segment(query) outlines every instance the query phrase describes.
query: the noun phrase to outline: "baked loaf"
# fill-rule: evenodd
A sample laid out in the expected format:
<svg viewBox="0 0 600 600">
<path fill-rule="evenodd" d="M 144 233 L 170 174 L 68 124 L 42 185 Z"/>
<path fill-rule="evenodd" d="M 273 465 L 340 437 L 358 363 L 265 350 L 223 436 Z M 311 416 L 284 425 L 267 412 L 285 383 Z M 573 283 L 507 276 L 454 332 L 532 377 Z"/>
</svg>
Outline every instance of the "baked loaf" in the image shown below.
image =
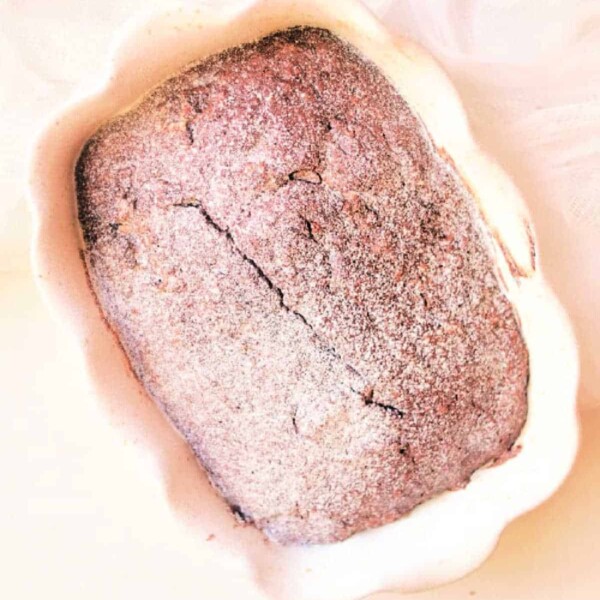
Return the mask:
<svg viewBox="0 0 600 600">
<path fill-rule="evenodd" d="M 520 433 L 527 413 L 528 355 L 516 317 L 499 284 L 489 237 L 473 199 L 453 169 L 436 150 L 425 128 L 383 74 L 351 47 L 323 29 L 293 28 L 209 58 L 155 88 L 138 106 L 103 126 L 84 147 L 76 168 L 77 194 L 88 273 L 102 310 L 120 340 L 139 379 L 193 448 L 213 483 L 241 520 L 253 523 L 281 543 L 326 543 L 390 522 L 436 494 L 465 485 L 474 471 L 507 453 Z"/>
</svg>

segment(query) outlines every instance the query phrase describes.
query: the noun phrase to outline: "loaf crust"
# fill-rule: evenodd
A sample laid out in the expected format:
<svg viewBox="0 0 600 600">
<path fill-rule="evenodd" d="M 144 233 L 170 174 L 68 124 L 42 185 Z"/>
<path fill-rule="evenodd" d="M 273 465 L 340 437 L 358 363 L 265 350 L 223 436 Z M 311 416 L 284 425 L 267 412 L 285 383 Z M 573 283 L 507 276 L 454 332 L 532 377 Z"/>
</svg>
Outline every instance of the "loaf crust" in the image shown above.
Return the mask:
<svg viewBox="0 0 600 600">
<path fill-rule="evenodd" d="M 434 147 L 424 127 L 379 70 L 326 30 L 296 27 L 210 58 L 160 85 L 135 108 L 102 127 L 85 146 L 76 168 L 78 204 L 89 276 L 104 313 L 121 342 L 139 379 L 195 450 L 211 480 L 237 514 L 282 543 L 320 543 L 341 540 L 358 531 L 388 523 L 437 493 L 464 485 L 476 469 L 505 455 L 519 435 L 527 413 L 528 356 L 513 309 L 500 287 L 485 226 L 467 189 Z"/>
</svg>

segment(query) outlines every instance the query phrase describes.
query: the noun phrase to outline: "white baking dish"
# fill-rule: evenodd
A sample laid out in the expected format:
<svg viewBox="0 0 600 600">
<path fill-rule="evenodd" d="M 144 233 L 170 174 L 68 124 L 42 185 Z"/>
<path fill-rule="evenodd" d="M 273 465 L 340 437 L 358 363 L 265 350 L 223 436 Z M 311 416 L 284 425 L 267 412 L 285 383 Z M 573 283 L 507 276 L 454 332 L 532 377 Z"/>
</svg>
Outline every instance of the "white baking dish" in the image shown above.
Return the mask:
<svg viewBox="0 0 600 600">
<path fill-rule="evenodd" d="M 545 500 L 566 477 L 577 447 L 575 404 L 578 370 L 575 344 L 567 318 L 546 284 L 536 262 L 536 246 L 527 211 L 510 179 L 475 145 L 457 94 L 443 72 L 423 51 L 404 40 L 391 37 L 366 8 L 354 0 L 258 0 L 248 4 L 196 10 L 187 5 L 164 12 L 144 16 L 124 29 L 94 88 L 73 101 L 54 117 L 37 140 L 31 163 L 30 193 L 35 225 L 33 256 L 37 282 L 58 319 L 75 334 L 87 359 L 90 381 L 125 437 L 143 439 L 163 478 L 172 506 L 201 541 L 212 533 L 214 553 L 241 558 L 249 567 L 247 585 L 259 584 L 273 596 L 288 600 L 305 599 L 351 600 L 381 589 L 417 590 L 462 576 L 487 558 L 506 523 Z M 144 92 L 192 61 L 283 28 L 301 23 L 325 27 L 353 44 L 384 71 L 426 125 L 436 145 L 454 165 L 473 192 L 494 239 L 494 251 L 506 290 L 520 317 L 530 358 L 529 417 L 518 443 L 523 449 L 504 464 L 478 471 L 465 489 L 448 492 L 426 503 L 395 523 L 357 535 L 344 542 L 320 547 L 284 548 L 265 542 L 258 530 L 236 526 L 228 509 L 213 491 L 187 446 L 145 394 L 133 376 L 117 340 L 105 324 L 91 292 L 80 255 L 81 242 L 76 213 L 73 168 L 82 145 L 101 123 L 134 103 Z M 219 577 L 219 573 L 199 571 L 199 581 Z"/>
</svg>

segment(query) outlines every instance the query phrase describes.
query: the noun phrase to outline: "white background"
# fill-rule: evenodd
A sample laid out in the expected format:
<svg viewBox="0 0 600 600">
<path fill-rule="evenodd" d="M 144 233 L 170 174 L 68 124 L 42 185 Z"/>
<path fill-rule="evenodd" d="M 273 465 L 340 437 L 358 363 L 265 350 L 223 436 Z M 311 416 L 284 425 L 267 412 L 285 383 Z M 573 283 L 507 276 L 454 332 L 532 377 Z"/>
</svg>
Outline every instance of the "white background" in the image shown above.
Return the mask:
<svg viewBox="0 0 600 600">
<path fill-rule="evenodd" d="M 186 598 L 232 599 L 240 566 L 219 564 L 212 555 L 210 542 L 199 546 L 171 512 L 162 486 L 133 440 L 124 441 L 90 391 L 76 346 L 59 324 L 52 321 L 37 295 L 29 270 L 28 248 L 30 225 L 24 197 L 27 151 L 41 123 L 104 65 L 111 38 L 126 19 L 151 3 L 141 0 L 0 0 L 0 565 L 0 597 L 11 598 Z M 600 2 L 596 0 L 372 0 L 368 3 L 396 33 L 412 37 L 428 48 L 444 65 L 464 100 L 477 141 L 505 167 L 521 189 L 533 214 L 542 252 L 542 266 L 573 319 L 582 355 L 582 449 L 573 473 L 556 497 L 508 527 L 495 554 L 481 569 L 464 580 L 415 597 L 421 600 L 452 600 L 473 597 L 488 600 L 594 600 L 600 596 L 600 552 L 595 543 L 600 537 L 600 460 L 600 291 Z M 222 584 L 207 589 L 194 574 L 200 564 L 223 571 Z M 261 597 L 249 589 L 245 598 Z M 174 4 L 161 0 L 151 5 Z"/>
</svg>

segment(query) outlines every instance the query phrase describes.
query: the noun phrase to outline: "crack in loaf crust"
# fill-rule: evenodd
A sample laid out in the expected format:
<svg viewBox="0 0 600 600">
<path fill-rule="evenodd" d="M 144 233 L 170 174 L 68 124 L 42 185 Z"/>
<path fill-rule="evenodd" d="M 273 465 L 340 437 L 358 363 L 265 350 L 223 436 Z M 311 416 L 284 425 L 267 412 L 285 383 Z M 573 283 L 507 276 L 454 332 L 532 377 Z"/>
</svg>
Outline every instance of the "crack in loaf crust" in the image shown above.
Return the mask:
<svg viewBox="0 0 600 600">
<path fill-rule="evenodd" d="M 161 84 L 134 109 L 103 126 L 86 145 L 77 166 L 77 191 L 87 266 L 97 298 L 145 387 L 189 442 L 214 483 L 236 513 L 282 543 L 327 543 L 394 520 L 434 494 L 464 485 L 475 470 L 509 451 L 524 424 L 527 407 L 528 356 L 513 310 L 499 287 L 488 241 L 472 197 L 435 150 L 423 126 L 379 70 L 326 30 L 294 28 L 212 57 Z"/>
</svg>

